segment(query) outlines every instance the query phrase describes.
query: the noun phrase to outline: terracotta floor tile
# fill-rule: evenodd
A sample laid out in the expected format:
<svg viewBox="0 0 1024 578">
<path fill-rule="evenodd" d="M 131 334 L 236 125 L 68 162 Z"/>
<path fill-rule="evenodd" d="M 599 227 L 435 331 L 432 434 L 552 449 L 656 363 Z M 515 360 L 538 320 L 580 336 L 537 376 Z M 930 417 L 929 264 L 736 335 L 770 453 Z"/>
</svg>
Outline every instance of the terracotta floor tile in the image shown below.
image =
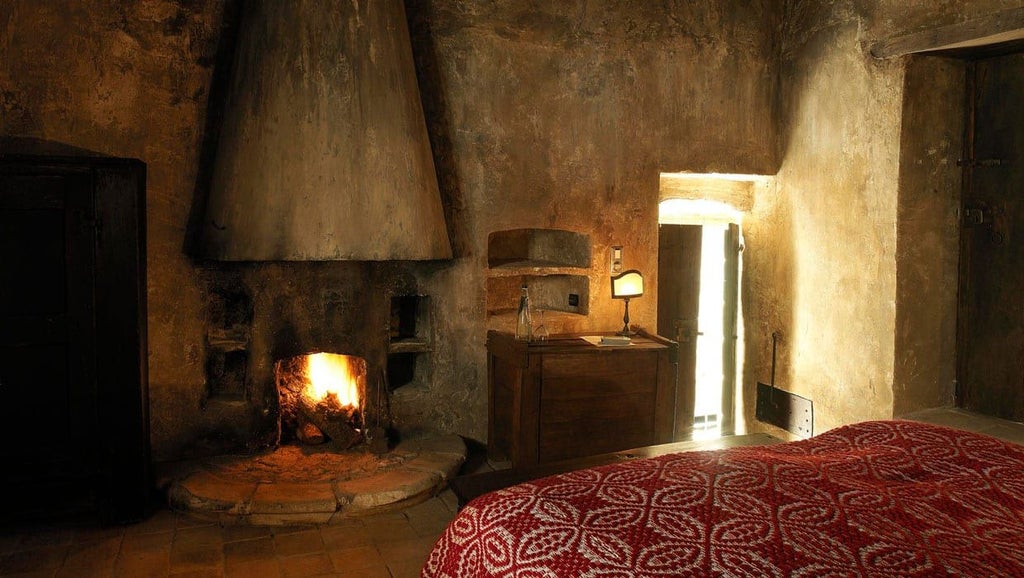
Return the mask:
<svg viewBox="0 0 1024 578">
<path fill-rule="evenodd" d="M 203 526 L 176 530 L 174 534 L 174 542 L 176 545 L 181 544 L 195 544 L 214 545 L 219 546 L 223 544 L 223 536 L 222 529 L 218 526 Z"/>
<path fill-rule="evenodd" d="M 170 570 L 169 562 L 170 550 L 169 544 L 160 550 L 151 550 L 128 553 L 123 552 L 119 555 L 115 564 L 113 576 L 117 577 L 132 578 L 166 578 Z"/>
<path fill-rule="evenodd" d="M 224 578 L 224 571 L 223 567 L 213 567 L 211 568 L 204 568 L 184 571 L 182 572 L 172 572 L 170 575 L 171 578 Z"/>
<path fill-rule="evenodd" d="M 231 562 L 227 563 L 225 569 L 225 578 L 281 578 L 282 574 L 279 562 L 275 559 L 263 559 L 259 560 L 254 560 Z"/>
<path fill-rule="evenodd" d="M 320 533 L 326 550 L 348 548 L 371 545 L 372 541 L 371 537 L 368 532 L 365 525 L 360 522 L 357 524 L 348 524 L 321 526 Z"/>
<path fill-rule="evenodd" d="M 304 525 L 282 526 L 271 527 L 274 535 L 276 536 L 296 533 L 300 533 L 311 530 L 317 529 L 317 525 L 308 524 Z"/>
<path fill-rule="evenodd" d="M 447 488 L 439 494 L 436 499 L 440 500 L 446 507 L 453 517 L 458 511 L 458 498 L 450 488 Z"/>
<path fill-rule="evenodd" d="M 418 535 L 413 527 L 405 516 L 398 514 L 397 515 L 377 516 L 371 518 L 367 518 L 364 522 L 367 532 L 374 543 L 379 544 L 384 542 L 404 540 L 418 537 Z"/>
<path fill-rule="evenodd" d="M 62 566 L 56 575 L 57 577 L 78 578 L 86 576 L 108 576 L 112 575 L 120 548 L 121 539 L 119 536 L 102 541 L 94 541 L 83 544 L 77 544 L 72 546 Z"/>
<path fill-rule="evenodd" d="M 226 543 L 244 540 L 248 540 L 273 536 L 273 528 L 265 526 L 235 525 L 221 527 L 221 537 L 223 542 Z"/>
<path fill-rule="evenodd" d="M 123 537 L 121 549 L 122 554 L 129 553 L 144 552 L 161 551 L 169 553 L 171 544 L 176 534 L 172 531 L 165 531 L 163 532 L 143 534 L 127 534 Z"/>
<path fill-rule="evenodd" d="M 54 572 L 61 567 L 71 547 L 65 545 L 15 551 L 0 556 L 0 575 L 5 575 L 41 571 L 47 571 Z"/>
<path fill-rule="evenodd" d="M 351 519 L 342 518 L 329 525 L 316 526 L 298 525 L 279 527 L 223 526 L 164 510 L 158 511 L 148 520 L 135 524 L 110 527 L 70 525 L 66 527 L 35 527 L 11 530 L 0 535 L 0 575 L 25 577 L 122 578 L 235 578 L 305 578 L 339 576 L 363 578 L 391 578 L 392 571 L 405 575 L 426 556 L 426 552 L 450 517 L 449 507 L 443 499 L 435 498 L 405 511 Z"/>
<path fill-rule="evenodd" d="M 326 553 L 321 551 L 313 553 L 296 556 L 278 558 L 282 571 L 284 578 L 306 578 L 335 572 L 331 559 Z"/>
<path fill-rule="evenodd" d="M 386 542 L 377 545 L 381 555 L 390 568 L 395 564 L 400 564 L 404 567 L 408 562 L 421 568 L 426 560 L 436 540 L 434 537 L 422 537 L 408 540 Z"/>
<path fill-rule="evenodd" d="M 421 574 L 422 562 L 418 562 L 414 560 L 401 560 L 403 561 L 388 562 L 387 567 L 392 578 L 419 578 Z"/>
<path fill-rule="evenodd" d="M 217 524 L 211 521 L 193 517 L 182 513 L 176 513 L 176 528 L 178 530 L 191 528 L 211 526 L 216 526 Z"/>
<path fill-rule="evenodd" d="M 113 527 L 94 527 L 80 528 L 76 529 L 73 543 L 80 544 L 107 540 L 113 538 L 122 539 L 125 534 L 125 526 L 115 526 Z"/>
<path fill-rule="evenodd" d="M 385 567 L 385 561 L 377 547 L 370 545 L 350 548 L 329 550 L 328 554 L 336 571 L 348 571 L 369 568 Z"/>
<path fill-rule="evenodd" d="M 322 552 L 324 549 L 324 544 L 318 529 L 312 528 L 299 532 L 280 535 L 275 534 L 274 539 L 276 555 L 280 558 L 302 554 L 306 554 L 316 552 Z"/>
<path fill-rule="evenodd" d="M 37 528 L 23 534 L 20 537 L 17 544 L 17 549 L 21 550 L 70 545 L 74 540 L 76 533 L 72 528 Z"/>
<path fill-rule="evenodd" d="M 232 564 L 274 559 L 275 555 L 273 538 L 268 536 L 255 539 L 228 543 L 223 546 L 223 550 L 225 559 L 225 563 Z"/>
<path fill-rule="evenodd" d="M 392 578 L 392 575 L 385 564 L 377 567 L 359 569 L 344 571 L 340 571 L 335 575 L 342 578 Z"/>
<path fill-rule="evenodd" d="M 223 568 L 224 552 L 220 527 L 212 526 L 181 529 L 175 532 L 170 555 L 170 570 L 174 572 L 191 571 L 207 568 Z"/>
<path fill-rule="evenodd" d="M 155 512 L 150 518 L 138 523 L 126 526 L 125 529 L 126 534 L 139 534 L 161 532 L 172 531 L 176 528 L 177 522 L 177 515 L 169 510 L 162 509 Z"/>
<path fill-rule="evenodd" d="M 418 536 L 438 536 L 443 531 L 454 516 L 439 499 L 432 499 L 406 510 L 405 515 Z"/>
<path fill-rule="evenodd" d="M 219 545 L 190 545 L 180 546 L 175 544 L 172 548 L 169 560 L 169 568 L 171 572 L 178 572 L 198 570 L 206 568 L 222 568 L 224 561 L 223 547 Z"/>
</svg>

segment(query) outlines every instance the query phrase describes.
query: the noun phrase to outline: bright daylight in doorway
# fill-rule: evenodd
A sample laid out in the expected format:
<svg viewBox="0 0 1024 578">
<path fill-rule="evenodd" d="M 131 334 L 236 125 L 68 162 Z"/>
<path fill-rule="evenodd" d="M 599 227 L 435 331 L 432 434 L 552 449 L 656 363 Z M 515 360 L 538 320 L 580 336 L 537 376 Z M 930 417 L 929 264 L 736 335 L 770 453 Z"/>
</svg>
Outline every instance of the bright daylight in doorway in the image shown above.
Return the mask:
<svg viewBox="0 0 1024 578">
<path fill-rule="evenodd" d="M 724 344 L 736 344 L 736 329 L 731 325 L 727 328 L 725 322 L 729 305 L 726 296 L 730 289 L 727 285 L 728 243 L 724 243 L 730 226 L 741 223 L 742 213 L 725 203 L 703 199 L 677 199 L 662 200 L 659 209 L 659 223 L 663 225 L 696 225 L 701 227 L 700 272 L 696 341 L 695 382 L 692 436 L 694 440 L 718 438 L 723 432 L 723 422 L 732 422 L 724 413 L 739 405 L 722 394 L 732 396 L 733 386 L 724 387 L 725 379 L 735 379 L 736 368 L 727 368 L 725 364 L 732 361 L 724 354 Z"/>
</svg>

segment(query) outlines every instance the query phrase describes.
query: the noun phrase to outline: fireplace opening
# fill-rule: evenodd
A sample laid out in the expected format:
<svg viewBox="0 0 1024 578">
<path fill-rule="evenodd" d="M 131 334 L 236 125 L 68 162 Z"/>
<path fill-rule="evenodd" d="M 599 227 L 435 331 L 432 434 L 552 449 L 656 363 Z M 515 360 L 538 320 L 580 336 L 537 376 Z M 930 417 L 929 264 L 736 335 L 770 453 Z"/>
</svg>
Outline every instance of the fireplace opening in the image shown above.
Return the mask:
<svg viewBox="0 0 1024 578">
<path fill-rule="evenodd" d="M 283 359 L 276 362 L 274 370 L 280 410 L 280 443 L 298 442 L 310 446 L 321 446 L 326 450 L 343 451 L 351 448 L 366 440 L 366 426 L 363 404 L 366 397 L 367 361 L 357 356 L 323 352 L 317 352 Z"/>
</svg>

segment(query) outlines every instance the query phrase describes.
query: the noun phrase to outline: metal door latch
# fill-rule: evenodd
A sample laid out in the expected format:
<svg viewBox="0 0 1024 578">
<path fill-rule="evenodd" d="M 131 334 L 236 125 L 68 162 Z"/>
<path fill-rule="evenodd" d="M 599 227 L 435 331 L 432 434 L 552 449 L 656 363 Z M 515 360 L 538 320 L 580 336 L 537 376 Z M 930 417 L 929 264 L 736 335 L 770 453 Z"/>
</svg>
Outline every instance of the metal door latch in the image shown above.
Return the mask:
<svg viewBox="0 0 1024 578">
<path fill-rule="evenodd" d="M 963 224 L 966 226 L 978 226 L 987 222 L 986 215 L 984 209 L 976 207 L 969 207 L 964 209 L 963 218 Z"/>
</svg>

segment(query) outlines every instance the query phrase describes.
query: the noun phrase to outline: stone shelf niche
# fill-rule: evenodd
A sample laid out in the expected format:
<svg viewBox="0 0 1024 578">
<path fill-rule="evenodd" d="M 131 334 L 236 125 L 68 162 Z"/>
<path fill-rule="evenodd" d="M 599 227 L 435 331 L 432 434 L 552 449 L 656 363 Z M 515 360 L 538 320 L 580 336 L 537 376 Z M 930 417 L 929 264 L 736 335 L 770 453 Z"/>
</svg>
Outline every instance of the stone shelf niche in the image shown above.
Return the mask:
<svg viewBox="0 0 1024 578">
<path fill-rule="evenodd" d="M 589 311 L 589 278 L 581 275 L 559 274 L 555 275 L 518 275 L 487 278 L 487 312 L 492 315 L 516 312 L 520 294 L 520 288 L 524 283 L 528 286 L 532 306 L 536 310 L 556 311 L 586 315 Z"/>
<path fill-rule="evenodd" d="M 488 237 L 488 266 L 492 268 L 543 267 L 556 267 L 589 268 L 591 264 L 591 247 L 588 235 L 558 229 L 517 229 L 493 232 Z"/>
<path fill-rule="evenodd" d="M 589 269 L 591 265 L 591 248 L 589 235 L 564 230 L 527 228 L 492 232 L 488 238 L 488 264 L 492 271 L 486 281 L 487 291 L 487 311 L 489 315 L 514 314 L 517 308 L 521 285 L 529 286 L 530 299 L 534 309 L 587 315 L 589 311 L 589 276 L 564 273 L 564 269 Z"/>
</svg>

